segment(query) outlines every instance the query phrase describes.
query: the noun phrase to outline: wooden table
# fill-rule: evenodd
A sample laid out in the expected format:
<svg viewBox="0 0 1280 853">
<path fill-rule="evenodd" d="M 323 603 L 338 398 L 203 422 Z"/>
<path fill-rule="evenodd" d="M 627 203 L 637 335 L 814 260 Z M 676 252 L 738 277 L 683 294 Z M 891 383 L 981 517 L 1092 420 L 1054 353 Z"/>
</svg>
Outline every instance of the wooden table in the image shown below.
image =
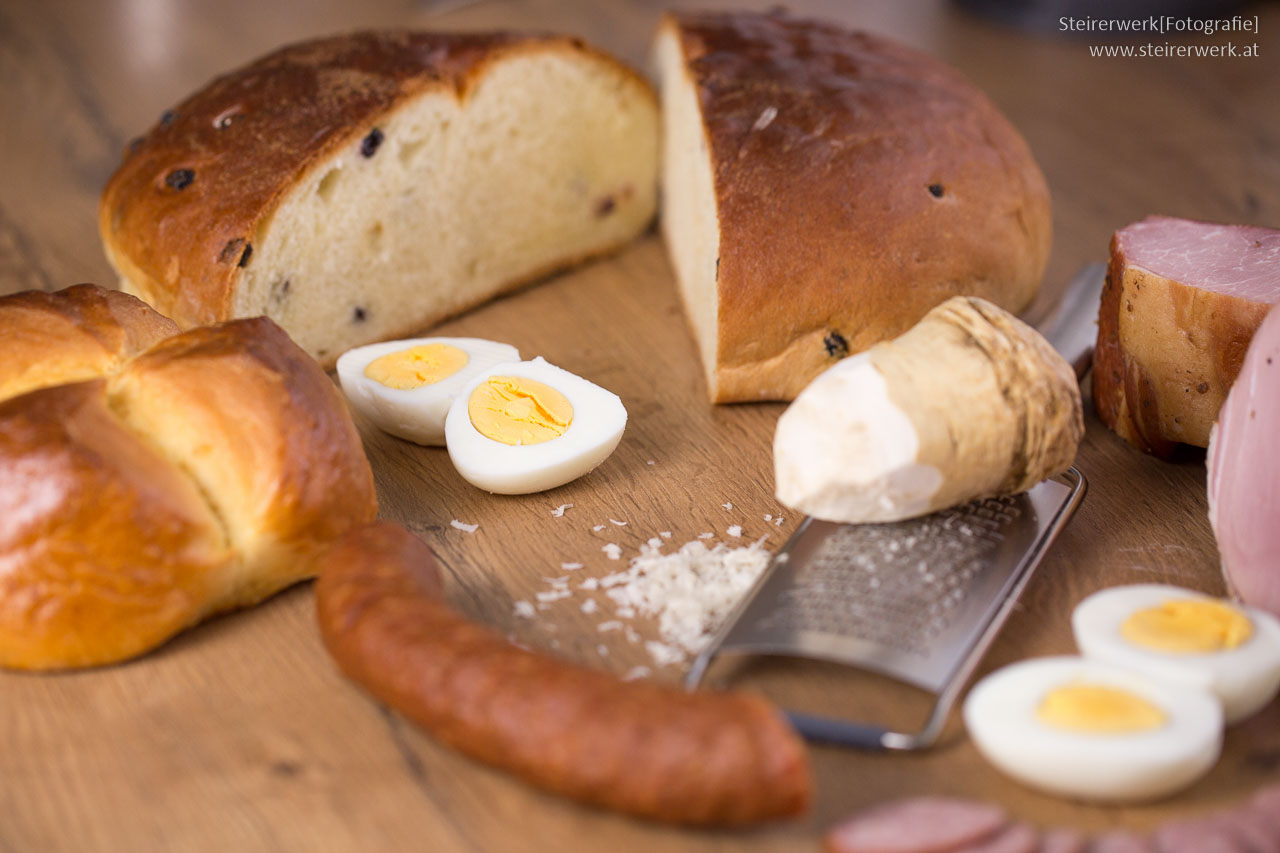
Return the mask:
<svg viewBox="0 0 1280 853">
<path fill-rule="evenodd" d="M 1231 803 L 1280 774 L 1280 702 L 1227 734 L 1224 757 L 1204 781 L 1165 803 L 1131 808 L 1084 806 L 1037 794 L 1002 778 L 979 758 L 954 722 L 941 748 L 922 755 L 870 755 L 816 747 L 817 803 L 810 817 L 746 833 L 692 832 L 638 823 L 548 797 L 441 748 L 339 677 L 320 646 L 305 584 L 251 611 L 220 618 L 127 665 L 63 675 L 0 674 L 0 851 L 67 850 L 807 850 L 833 821 L 863 805 L 910 792 L 976 793 L 1042 825 L 1149 828 L 1171 815 L 1202 812 Z M 498 499 L 464 485 L 442 451 L 417 448 L 362 426 L 386 516 L 407 523 L 439 552 L 457 605 L 524 643 L 620 672 L 648 661 L 641 647 L 616 634 L 602 635 L 573 602 L 560 602 L 532 621 L 513 616 L 512 601 L 532 596 L 566 559 L 585 561 L 584 576 L 619 568 L 600 552 L 610 540 L 631 554 L 643 539 L 669 529 L 676 544 L 740 524 L 746 540 L 767 533 L 777 547 L 799 520 L 773 500 L 769 439 L 781 405 L 710 407 L 661 243 L 652 233 L 616 256 L 552 279 L 445 325 L 440 331 L 509 341 L 617 391 L 631 413 L 620 450 L 593 475 L 549 494 Z M 0 292 L 112 280 L 96 234 L 96 198 L 127 140 L 150 126 L 164 108 L 220 72 L 290 40 L 358 26 L 408 25 L 426 28 L 538 27 L 575 32 L 640 65 L 660 6 L 639 0 L 452 3 L 324 0 L 306 8 L 241 0 L 44 0 L 0 6 L 0 169 Z M 1261 8 L 1260 59 L 1090 59 L 1086 42 L 1012 32 L 935 2 L 808 0 L 791 6 L 887 34 L 929 50 L 970 74 L 1025 133 L 1055 193 L 1055 246 L 1046 281 L 1058 285 L 1083 263 L 1103 259 L 1113 229 L 1151 213 L 1280 225 L 1280 117 L 1273 98 L 1280 69 L 1280 7 Z M 1203 456 L 1162 463 L 1130 450 L 1092 417 L 1077 463 L 1092 481 L 1085 505 L 1042 565 L 983 668 L 1031 655 L 1070 652 L 1068 614 L 1073 603 L 1096 587 L 1134 581 L 1165 581 L 1221 593 L 1215 546 L 1206 518 Z M 913 700 L 821 667 L 760 667 L 759 682 L 783 699 L 855 710 L 899 722 L 914 712 Z M 471 535 L 449 526 L 453 518 L 481 525 Z M 561 519 L 550 509 L 573 503 Z"/>
</svg>

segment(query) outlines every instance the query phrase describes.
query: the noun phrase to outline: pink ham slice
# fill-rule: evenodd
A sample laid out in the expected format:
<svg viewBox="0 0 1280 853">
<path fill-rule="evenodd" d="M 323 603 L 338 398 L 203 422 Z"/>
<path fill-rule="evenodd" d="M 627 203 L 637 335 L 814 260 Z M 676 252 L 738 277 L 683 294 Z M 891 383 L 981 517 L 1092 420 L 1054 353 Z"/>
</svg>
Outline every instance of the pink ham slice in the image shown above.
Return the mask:
<svg viewBox="0 0 1280 853">
<path fill-rule="evenodd" d="M 1280 309 L 1270 311 L 1255 335 L 1237 380 L 1224 404 L 1211 438 L 1207 460 L 1209 517 L 1218 543 L 1224 575 L 1233 593 L 1246 603 L 1280 615 Z"/>
<path fill-rule="evenodd" d="M 1205 447 L 1211 426 L 1239 369 L 1250 339 L 1270 306 L 1280 301 L 1280 231 L 1260 227 L 1220 225 L 1163 217 L 1151 217 L 1115 232 L 1099 316 L 1099 335 L 1094 357 L 1093 399 L 1100 418 L 1131 444 L 1167 457 L 1180 442 Z"/>
<path fill-rule="evenodd" d="M 946 853 L 993 837 L 1008 825 L 1008 817 L 1001 807 L 988 803 L 944 797 L 931 796 L 900 800 L 872 807 L 855 815 L 833 828 L 825 837 L 825 850 L 829 853 Z"/>
<path fill-rule="evenodd" d="M 1087 849 L 1087 839 L 1078 831 L 1066 828 L 1055 828 L 1045 832 L 1042 838 L 1039 853 L 1084 853 Z"/>
<path fill-rule="evenodd" d="M 1250 853 L 1250 849 L 1243 840 L 1232 828 L 1229 823 L 1214 815 L 1205 817 L 1171 821 L 1160 827 L 1155 834 L 1156 847 L 1162 853 Z"/>
<path fill-rule="evenodd" d="M 1125 831 L 1112 831 L 1099 836 L 1094 839 L 1088 849 L 1090 853 L 1154 853 L 1155 849 L 1153 843 L 1149 838 Z"/>
<path fill-rule="evenodd" d="M 960 847 L 955 849 L 955 853 L 1039 853 L 1041 846 L 1041 837 L 1039 832 L 1028 824 L 1019 823 L 1008 826 L 987 839 Z"/>
</svg>

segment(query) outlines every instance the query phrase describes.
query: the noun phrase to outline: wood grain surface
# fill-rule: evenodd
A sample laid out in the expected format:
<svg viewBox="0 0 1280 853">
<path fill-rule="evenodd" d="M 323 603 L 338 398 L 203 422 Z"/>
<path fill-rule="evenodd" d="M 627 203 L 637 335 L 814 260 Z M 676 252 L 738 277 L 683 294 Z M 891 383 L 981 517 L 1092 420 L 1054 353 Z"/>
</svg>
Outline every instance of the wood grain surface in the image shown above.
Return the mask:
<svg viewBox="0 0 1280 853">
<path fill-rule="evenodd" d="M 130 664 L 63 675 L 0 674 L 0 850 L 295 850 L 568 851 L 816 850 L 823 830 L 860 806 L 911 792 L 962 793 L 988 797 L 1041 826 L 1150 828 L 1165 819 L 1231 804 L 1280 774 L 1280 702 L 1227 733 L 1223 758 L 1206 779 L 1166 802 L 1139 807 L 1089 806 L 1044 796 L 1005 780 L 979 758 L 954 720 L 941 747 L 921 755 L 875 755 L 815 747 L 818 800 L 809 818 L 744 832 L 693 832 L 639 823 L 548 797 L 441 748 L 338 676 L 319 643 L 308 584 L 252 610 L 216 619 Z M 454 602 L 523 643 L 620 673 L 650 662 L 641 644 L 595 629 L 602 616 L 581 613 L 582 592 L 527 620 L 513 615 L 512 601 L 531 598 L 565 561 L 581 561 L 583 577 L 620 569 L 601 550 L 610 541 L 633 555 L 640 542 L 666 529 L 678 545 L 708 530 L 734 545 L 762 536 L 779 546 L 800 520 L 772 499 L 770 439 L 781 405 L 711 407 L 662 245 L 652 233 L 616 256 L 553 278 L 439 327 L 439 332 L 505 340 L 619 393 L 631 417 L 618 451 L 596 473 L 555 491 L 527 497 L 494 497 L 468 487 L 441 450 L 416 447 L 361 424 L 386 517 L 405 523 L 438 551 Z M 661 6 L 638 0 L 263 3 L 246 0 L 13 0 L 0 5 L 0 292 L 57 288 L 84 280 L 113 284 L 96 235 L 96 199 L 127 140 L 152 125 L 162 110 L 216 74 L 290 40 L 357 27 L 536 28 L 575 32 L 641 66 Z M 1082 264 L 1103 259 L 1112 230 L 1150 213 L 1280 226 L 1280 115 L 1273 100 L 1280 67 L 1280 7 L 1258 7 L 1260 51 L 1255 59 L 1091 59 L 1086 41 L 1004 29 L 939 2 L 796 0 L 790 7 L 887 34 L 932 52 L 969 74 L 1023 131 L 1045 171 L 1054 196 L 1055 246 L 1045 283 L 1059 286 Z M 1163 463 L 1131 451 L 1090 416 L 1078 463 L 1092 485 L 1082 509 L 1044 561 L 982 670 L 1028 656 L 1072 651 L 1067 615 L 1075 602 L 1100 586 L 1162 580 L 1220 594 L 1223 588 L 1206 513 L 1203 454 Z M 834 667 L 762 662 L 739 676 L 784 702 L 910 724 L 922 697 Z M 480 525 L 473 534 L 451 527 L 453 519 Z M 643 639 L 656 637 L 654 625 L 636 620 Z M 681 671 L 669 666 L 655 676 L 675 681 Z"/>
</svg>

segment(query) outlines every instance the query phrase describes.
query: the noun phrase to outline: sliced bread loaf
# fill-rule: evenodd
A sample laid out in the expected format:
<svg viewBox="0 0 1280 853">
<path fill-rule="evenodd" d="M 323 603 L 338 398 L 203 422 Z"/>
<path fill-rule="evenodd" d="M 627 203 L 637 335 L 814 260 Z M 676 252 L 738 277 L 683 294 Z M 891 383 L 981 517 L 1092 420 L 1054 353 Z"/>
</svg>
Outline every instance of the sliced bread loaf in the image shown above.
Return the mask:
<svg viewBox="0 0 1280 853">
<path fill-rule="evenodd" d="M 1037 290 L 1051 244 L 1049 198 L 1044 179 L 1020 135 L 976 87 L 936 59 L 873 36 L 779 14 L 672 13 L 663 18 L 655 44 L 663 106 L 663 231 L 704 363 L 712 401 L 791 399 L 817 374 L 844 356 L 905 332 L 936 305 L 955 295 L 981 296 L 1012 312 L 1025 308 Z"/>
<path fill-rule="evenodd" d="M 103 192 L 99 225 L 108 257 L 124 286 L 185 327 L 264 313 L 281 325 L 302 348 L 328 366 L 347 348 L 412 332 L 565 265 L 614 249 L 633 238 L 653 218 L 656 190 L 657 110 L 651 87 L 632 70 L 576 39 L 552 36 L 362 32 L 289 46 L 214 81 L 163 116 L 157 126 L 134 144 Z"/>
</svg>

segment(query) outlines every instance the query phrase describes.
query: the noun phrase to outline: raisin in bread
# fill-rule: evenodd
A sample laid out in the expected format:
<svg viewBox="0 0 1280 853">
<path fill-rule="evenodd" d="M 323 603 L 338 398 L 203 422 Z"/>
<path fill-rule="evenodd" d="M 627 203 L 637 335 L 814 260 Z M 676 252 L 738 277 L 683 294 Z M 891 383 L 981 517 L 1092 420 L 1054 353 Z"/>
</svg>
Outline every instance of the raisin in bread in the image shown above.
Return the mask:
<svg viewBox="0 0 1280 853">
<path fill-rule="evenodd" d="M 311 574 L 311 556 L 348 529 L 374 519 L 377 508 L 371 470 L 341 395 L 323 371 L 267 318 L 244 319 L 183 332 L 132 297 L 83 285 L 53 294 L 26 293 L 0 298 L 0 386 L 8 396 L 0 400 L 0 585 L 0 666 L 36 670 L 89 666 L 119 661 L 143 653 L 211 614 L 253 603 Z M 34 359 L 37 338 L 43 355 Z"/>
<path fill-rule="evenodd" d="M 131 147 L 101 198 L 100 227 L 105 249 L 124 286 L 186 327 L 265 313 L 283 327 L 302 348 L 328 366 L 351 346 L 405 335 L 561 267 L 621 246 L 642 231 L 654 214 L 656 190 L 657 106 L 651 87 L 632 70 L 576 39 L 556 36 L 363 32 L 292 45 L 217 79 L 164 115 L 158 125 Z"/>
<path fill-rule="evenodd" d="M 940 61 L 873 36 L 779 14 L 670 13 L 662 20 L 653 49 L 660 76 L 663 117 L 662 229 L 701 353 L 714 402 L 793 398 L 814 376 L 842 357 L 903 333 L 951 295 L 976 295 L 1016 313 L 1031 301 L 1044 271 L 1052 233 L 1046 184 L 1023 139 L 978 89 Z"/>
<path fill-rule="evenodd" d="M 1147 452 L 1168 458 L 1180 442 L 1206 448 L 1212 427 L 1238 373 L 1253 336 L 1272 305 L 1280 302 L 1280 231 L 1261 227 L 1222 225 L 1152 215 L 1115 232 L 1099 314 L 1099 333 L 1094 353 L 1093 400 L 1100 418 L 1126 441 Z"/>
</svg>

